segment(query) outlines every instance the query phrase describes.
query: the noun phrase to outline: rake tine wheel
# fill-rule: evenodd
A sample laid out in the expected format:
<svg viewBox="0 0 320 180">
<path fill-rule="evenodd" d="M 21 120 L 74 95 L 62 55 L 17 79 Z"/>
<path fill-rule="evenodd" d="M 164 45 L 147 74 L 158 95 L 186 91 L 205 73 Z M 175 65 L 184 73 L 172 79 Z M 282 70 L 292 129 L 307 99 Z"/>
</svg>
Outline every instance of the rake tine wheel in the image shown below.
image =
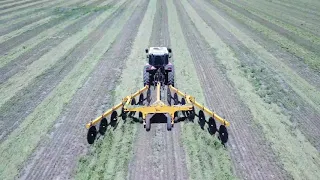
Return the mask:
<svg viewBox="0 0 320 180">
<path fill-rule="evenodd" d="M 87 136 L 87 141 L 89 144 L 93 144 L 96 138 L 97 134 L 97 130 L 95 126 L 91 126 L 88 131 Z"/>
<path fill-rule="evenodd" d="M 99 133 L 102 135 L 104 135 L 107 129 L 108 123 L 106 118 L 103 118 L 100 123 L 99 129 Z"/>
</svg>

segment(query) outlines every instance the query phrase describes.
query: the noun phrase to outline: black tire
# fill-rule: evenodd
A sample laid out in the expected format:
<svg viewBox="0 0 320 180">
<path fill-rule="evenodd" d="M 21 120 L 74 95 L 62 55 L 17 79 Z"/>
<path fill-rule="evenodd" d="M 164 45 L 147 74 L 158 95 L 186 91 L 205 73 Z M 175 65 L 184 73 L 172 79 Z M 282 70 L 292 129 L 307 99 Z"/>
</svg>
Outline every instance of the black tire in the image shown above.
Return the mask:
<svg viewBox="0 0 320 180">
<path fill-rule="evenodd" d="M 144 86 L 151 84 L 150 83 L 150 73 L 146 71 L 147 66 L 145 66 L 143 72 L 143 82 Z"/>
<path fill-rule="evenodd" d="M 225 144 L 228 140 L 228 134 L 227 129 L 224 125 L 220 125 L 219 130 L 219 136 L 222 144 Z"/>
<path fill-rule="evenodd" d="M 126 120 L 127 116 L 127 112 L 124 111 L 124 108 L 122 108 L 122 110 L 121 114 L 122 120 Z"/>
<path fill-rule="evenodd" d="M 172 127 L 171 120 L 171 118 L 168 114 L 167 119 L 167 130 L 170 131 L 171 131 Z"/>
<path fill-rule="evenodd" d="M 134 97 L 131 101 L 131 105 L 136 105 L 137 104 L 135 99 Z M 131 111 L 133 112 L 130 112 L 130 116 L 134 116 L 136 112 L 135 111 Z"/>
<path fill-rule="evenodd" d="M 151 101 L 151 90 L 152 89 L 148 88 L 147 93 L 147 99 L 149 105 Z"/>
<path fill-rule="evenodd" d="M 99 129 L 99 133 L 102 135 L 104 135 L 107 129 L 108 123 L 106 118 L 103 118 L 100 122 Z"/>
<path fill-rule="evenodd" d="M 189 116 L 188 114 L 189 120 L 193 122 L 193 121 L 195 118 L 195 110 L 193 106 L 192 109 L 192 110 L 188 112 Z"/>
<path fill-rule="evenodd" d="M 182 98 L 181 101 L 181 105 L 185 105 L 186 103 L 185 98 Z"/>
<path fill-rule="evenodd" d="M 115 127 L 118 116 L 118 115 L 117 111 L 113 111 L 110 118 L 110 125 L 113 127 Z"/>
<path fill-rule="evenodd" d="M 174 86 L 174 68 L 172 65 L 172 69 L 171 72 L 168 72 L 168 85 L 170 85 Z"/>
<path fill-rule="evenodd" d="M 146 120 L 146 126 L 145 124 L 146 131 L 150 131 L 151 127 L 151 120 L 152 119 L 148 118 Z"/>
<path fill-rule="evenodd" d="M 141 93 L 139 97 L 139 103 L 138 101 L 139 105 L 143 105 L 144 97 L 143 93 Z"/>
<path fill-rule="evenodd" d="M 171 98 L 171 92 L 169 86 L 167 89 L 167 101 L 169 106 L 171 106 L 171 100 L 172 96 Z"/>
<path fill-rule="evenodd" d="M 178 105 L 179 103 L 179 99 L 177 93 L 174 93 L 174 105 Z"/>
<path fill-rule="evenodd" d="M 199 121 L 198 122 L 202 130 L 203 129 L 204 129 L 205 124 L 206 120 L 205 119 L 205 115 L 203 111 L 201 110 L 199 110 L 199 114 L 198 115 Z"/>
<path fill-rule="evenodd" d="M 89 128 L 87 136 L 87 141 L 89 144 L 93 144 L 96 138 L 97 134 L 97 130 L 95 126 L 93 126 Z"/>
<path fill-rule="evenodd" d="M 217 132 L 216 122 L 213 117 L 210 117 L 208 121 L 209 128 L 208 129 L 210 134 L 213 135 Z"/>
</svg>

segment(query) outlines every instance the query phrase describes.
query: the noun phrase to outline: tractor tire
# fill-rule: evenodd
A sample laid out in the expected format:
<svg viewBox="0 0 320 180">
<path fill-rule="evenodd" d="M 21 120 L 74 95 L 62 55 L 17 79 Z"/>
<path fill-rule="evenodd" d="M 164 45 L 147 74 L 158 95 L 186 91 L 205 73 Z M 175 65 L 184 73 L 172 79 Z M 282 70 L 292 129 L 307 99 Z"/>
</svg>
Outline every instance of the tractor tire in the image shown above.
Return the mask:
<svg viewBox="0 0 320 180">
<path fill-rule="evenodd" d="M 108 123 L 106 118 L 103 118 L 100 122 L 99 129 L 99 133 L 102 135 L 104 135 L 107 129 Z"/>
<path fill-rule="evenodd" d="M 174 73 L 174 68 L 173 66 L 171 72 L 168 72 L 168 85 L 170 85 L 174 86 L 174 75 L 175 71 Z"/>
<path fill-rule="evenodd" d="M 151 84 L 150 83 L 150 73 L 146 71 L 146 68 L 148 67 L 144 67 L 143 76 L 143 82 L 144 86 Z"/>
<path fill-rule="evenodd" d="M 89 144 L 93 144 L 96 138 L 97 134 L 97 130 L 95 126 L 93 126 L 89 128 L 87 135 L 87 141 Z"/>
<path fill-rule="evenodd" d="M 227 129 L 224 125 L 220 125 L 219 132 L 219 136 L 222 144 L 225 144 L 228 140 L 228 134 Z"/>
</svg>

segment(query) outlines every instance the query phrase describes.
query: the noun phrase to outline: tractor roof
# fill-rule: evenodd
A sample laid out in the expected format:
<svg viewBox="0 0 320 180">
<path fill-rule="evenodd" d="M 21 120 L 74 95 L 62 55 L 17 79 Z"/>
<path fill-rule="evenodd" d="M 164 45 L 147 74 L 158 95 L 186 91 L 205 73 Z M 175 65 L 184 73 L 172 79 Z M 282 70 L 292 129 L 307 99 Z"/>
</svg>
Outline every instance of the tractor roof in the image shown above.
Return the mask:
<svg viewBox="0 0 320 180">
<path fill-rule="evenodd" d="M 150 47 L 149 50 L 149 54 L 158 55 L 168 54 L 168 50 L 167 47 Z"/>
</svg>

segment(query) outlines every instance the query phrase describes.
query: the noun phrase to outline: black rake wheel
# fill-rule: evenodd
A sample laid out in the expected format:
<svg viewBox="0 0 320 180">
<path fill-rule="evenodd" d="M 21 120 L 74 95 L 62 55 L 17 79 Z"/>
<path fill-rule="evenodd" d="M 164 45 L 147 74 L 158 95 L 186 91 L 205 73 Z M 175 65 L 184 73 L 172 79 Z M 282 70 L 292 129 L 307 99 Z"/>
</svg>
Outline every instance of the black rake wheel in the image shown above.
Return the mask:
<svg viewBox="0 0 320 180">
<path fill-rule="evenodd" d="M 222 144 L 225 144 L 228 140 L 228 134 L 227 129 L 224 125 L 220 125 L 219 132 L 219 136 Z"/>
<path fill-rule="evenodd" d="M 178 105 L 179 103 L 179 99 L 177 93 L 175 93 L 174 96 L 174 105 Z"/>
<path fill-rule="evenodd" d="M 170 131 L 171 131 L 172 128 L 171 119 L 168 115 L 167 118 L 167 130 Z"/>
<path fill-rule="evenodd" d="M 147 118 L 146 121 L 146 126 L 145 124 L 146 131 L 150 131 L 151 127 L 151 122 L 150 118 Z"/>
<path fill-rule="evenodd" d="M 198 115 L 199 121 L 198 122 L 202 130 L 203 128 L 204 130 L 205 121 L 206 123 L 205 116 L 205 115 L 203 111 L 201 110 L 199 110 L 199 114 Z"/>
<path fill-rule="evenodd" d="M 95 126 L 91 126 L 88 131 L 87 137 L 87 141 L 89 144 L 93 144 L 96 138 L 97 134 L 97 130 Z"/>
<path fill-rule="evenodd" d="M 118 116 L 118 115 L 117 111 L 113 111 L 110 118 L 110 125 L 114 127 L 116 123 Z"/>
<path fill-rule="evenodd" d="M 217 132 L 216 122 L 215 121 L 213 117 L 210 117 L 208 121 L 209 128 L 208 129 L 210 134 L 213 135 Z"/>
<path fill-rule="evenodd" d="M 102 135 L 104 135 L 107 129 L 108 123 L 106 118 L 102 118 L 102 120 L 100 122 L 99 129 L 99 133 Z"/>
<path fill-rule="evenodd" d="M 181 105 L 185 105 L 186 103 L 185 98 L 182 98 L 181 101 Z"/>
<path fill-rule="evenodd" d="M 139 97 L 139 105 L 143 105 L 144 97 L 143 93 L 141 93 Z"/>
<path fill-rule="evenodd" d="M 151 101 L 151 90 L 152 89 L 148 88 L 147 93 L 147 99 L 149 105 Z"/>
<path fill-rule="evenodd" d="M 170 107 L 171 105 L 171 100 L 172 96 L 171 98 L 171 92 L 169 86 L 167 89 L 167 101 L 169 105 Z"/>
<path fill-rule="evenodd" d="M 128 113 L 124 111 L 124 108 L 122 108 L 121 114 L 122 120 L 126 120 L 127 114 Z"/>
<path fill-rule="evenodd" d="M 133 98 L 131 102 L 131 105 L 136 105 L 137 104 L 135 98 Z M 135 111 L 131 111 L 133 112 L 130 112 L 130 116 L 134 116 L 135 115 Z"/>
</svg>

